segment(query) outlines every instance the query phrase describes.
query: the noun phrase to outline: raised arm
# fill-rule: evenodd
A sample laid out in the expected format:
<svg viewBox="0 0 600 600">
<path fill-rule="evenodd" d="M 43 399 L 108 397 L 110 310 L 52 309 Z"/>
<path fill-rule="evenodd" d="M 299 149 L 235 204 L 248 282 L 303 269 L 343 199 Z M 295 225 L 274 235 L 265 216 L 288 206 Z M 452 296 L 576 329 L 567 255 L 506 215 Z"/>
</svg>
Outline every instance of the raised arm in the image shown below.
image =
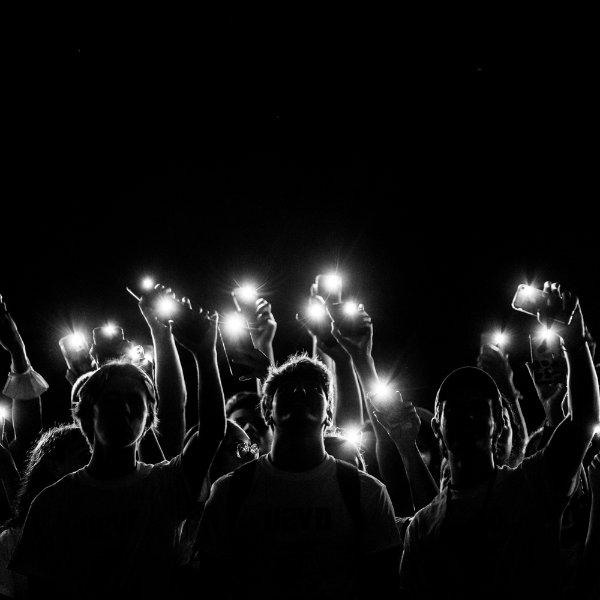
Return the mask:
<svg viewBox="0 0 600 600">
<path fill-rule="evenodd" d="M 9 314 L 5 304 L 0 295 L 0 345 L 11 355 L 11 370 L 4 389 L 4 394 L 12 399 L 12 420 L 15 436 L 10 445 L 10 450 L 18 468 L 21 469 L 28 449 L 41 430 L 41 401 L 40 396 L 49 386 L 42 377 L 31 368 L 24 343 L 19 333 L 15 322 Z"/>
<path fill-rule="evenodd" d="M 549 463 L 551 474 L 560 492 L 567 493 L 572 486 L 595 430 L 600 422 L 600 402 L 597 376 L 585 335 L 585 327 L 581 307 L 577 299 L 568 292 L 562 292 L 559 285 L 546 282 L 544 290 L 549 293 L 548 310 L 539 316 L 542 322 L 547 321 L 560 308 L 572 316 L 570 325 L 564 325 L 557 322 L 552 327 L 562 340 L 568 367 L 567 385 L 568 413 L 566 417 L 553 434 L 546 449 L 546 457 Z"/>
<path fill-rule="evenodd" d="M 182 454 L 183 467 L 190 486 L 195 495 L 199 495 L 204 481 L 217 449 L 225 436 L 226 428 L 225 401 L 217 364 L 216 344 L 217 336 L 217 314 L 209 315 L 201 310 L 195 312 L 188 301 L 178 312 L 173 325 L 173 332 L 177 341 L 192 353 L 198 372 L 198 430 L 191 438 L 184 448 Z"/>
<path fill-rule="evenodd" d="M 161 321 L 159 314 L 160 303 L 168 300 L 170 291 L 162 286 L 157 285 L 155 289 L 143 295 L 139 303 L 140 310 L 150 329 L 155 352 L 155 379 L 158 395 L 159 437 L 160 445 L 167 459 L 174 457 L 182 451 L 185 432 L 185 414 L 186 390 L 182 367 L 170 325 Z"/>
<path fill-rule="evenodd" d="M 396 447 L 383 426 L 374 416 L 372 403 L 368 400 L 377 390 L 380 382 L 377 373 L 372 355 L 373 337 L 373 328 L 371 319 L 362 306 L 353 323 L 349 324 L 341 315 L 342 307 L 336 304 L 328 307 L 333 318 L 333 334 L 335 338 L 351 357 L 360 384 L 367 400 L 366 407 L 372 422 L 375 436 L 377 460 L 382 479 L 387 488 L 398 515 L 409 516 L 414 513 L 414 506 L 412 502 L 407 476 L 403 463 Z"/>
<path fill-rule="evenodd" d="M 379 401 L 375 395 L 372 401 L 375 407 L 375 416 L 384 427 L 396 446 L 404 464 L 408 478 L 415 511 L 419 510 L 431 502 L 439 492 L 438 488 L 422 457 L 417 445 L 417 438 L 421 423 L 420 419 L 412 402 L 403 400 L 400 392 L 395 392 L 392 397 Z"/>
<path fill-rule="evenodd" d="M 522 396 L 514 384 L 513 371 L 510 365 L 507 354 L 499 347 L 494 345 L 484 344 L 481 348 L 478 360 L 478 366 L 487 372 L 494 380 L 502 396 L 509 413 L 512 429 L 512 448 L 508 461 L 509 465 L 515 467 L 523 460 L 528 439 L 527 427 L 520 404 Z"/>
</svg>

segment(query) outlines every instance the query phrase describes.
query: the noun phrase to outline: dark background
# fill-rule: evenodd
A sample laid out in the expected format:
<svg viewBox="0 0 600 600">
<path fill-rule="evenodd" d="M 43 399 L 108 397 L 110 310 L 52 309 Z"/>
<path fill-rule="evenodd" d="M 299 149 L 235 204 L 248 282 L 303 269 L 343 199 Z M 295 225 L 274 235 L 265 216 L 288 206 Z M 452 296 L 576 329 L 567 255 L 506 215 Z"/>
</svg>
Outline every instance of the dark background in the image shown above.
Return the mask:
<svg viewBox="0 0 600 600">
<path fill-rule="evenodd" d="M 453 367 L 474 362 L 482 333 L 502 325 L 511 333 L 510 351 L 521 387 L 531 393 L 523 368 L 531 320 L 509 309 L 517 284 L 559 280 L 579 293 L 592 332 L 600 330 L 598 271 L 595 159 L 590 143 L 595 137 L 593 70 L 582 19 L 572 24 L 556 13 L 552 24 L 501 12 L 465 21 L 462 16 L 393 20 L 384 15 L 354 15 L 354 21 L 289 18 L 277 27 L 232 29 L 226 21 L 207 22 L 192 32 L 174 31 L 175 42 L 155 32 L 142 42 L 108 42 L 97 48 L 69 46 L 20 49 L 7 59 L 2 237 L 4 252 L 0 290 L 19 325 L 33 363 L 53 386 L 45 396 L 45 421 L 63 417 L 68 406 L 68 388 L 57 340 L 75 326 L 89 329 L 110 320 L 122 325 L 130 339 L 149 341 L 142 319 L 125 289 L 149 274 L 199 302 L 225 308 L 233 280 L 254 279 L 272 302 L 279 326 L 274 348 L 280 360 L 298 348 L 308 348 L 308 339 L 293 319 L 317 273 L 339 268 L 348 295 L 364 302 L 375 323 L 375 355 L 382 374 L 395 377 L 399 388 L 414 401 L 429 407 L 441 378 Z M 525 409 L 532 422 L 540 416 L 530 396 Z M 240 387 L 227 379 L 227 392 Z"/>
</svg>

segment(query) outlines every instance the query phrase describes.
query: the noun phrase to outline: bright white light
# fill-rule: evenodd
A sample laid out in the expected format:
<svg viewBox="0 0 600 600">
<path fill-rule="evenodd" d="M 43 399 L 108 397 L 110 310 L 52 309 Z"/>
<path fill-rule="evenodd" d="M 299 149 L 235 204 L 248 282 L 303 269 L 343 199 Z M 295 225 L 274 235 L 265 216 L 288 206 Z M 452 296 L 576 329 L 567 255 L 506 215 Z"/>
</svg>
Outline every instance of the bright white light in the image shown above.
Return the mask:
<svg viewBox="0 0 600 600">
<path fill-rule="evenodd" d="M 497 346 L 503 346 L 507 344 L 508 340 L 508 336 L 504 333 L 499 331 L 494 334 L 492 340 L 493 338 L 493 343 Z"/>
<path fill-rule="evenodd" d="M 546 341 L 546 342 L 550 340 L 556 335 L 554 331 L 552 329 L 545 326 L 542 326 L 538 332 L 538 336 L 542 341 Z"/>
<path fill-rule="evenodd" d="M 4 407 L 0 407 L 0 420 L 4 420 L 8 419 L 9 415 L 9 413 L 8 409 Z"/>
<path fill-rule="evenodd" d="M 233 337 L 237 337 L 241 335 L 244 331 L 246 327 L 245 319 L 243 317 L 239 312 L 228 313 L 224 318 L 224 323 L 223 323 L 225 331 L 227 334 Z"/>
<path fill-rule="evenodd" d="M 67 341 L 69 349 L 76 352 L 83 350 L 86 346 L 86 341 L 85 337 L 82 333 L 78 332 L 74 332 L 74 333 L 68 336 Z"/>
<path fill-rule="evenodd" d="M 394 392 L 393 388 L 389 385 L 383 382 L 379 382 L 374 385 L 371 391 L 371 395 L 378 400 L 386 400 L 390 398 Z"/>
<path fill-rule="evenodd" d="M 527 299 L 532 300 L 535 296 L 537 289 L 532 286 L 527 285 L 523 287 L 523 292 L 524 294 Z"/>
<path fill-rule="evenodd" d="M 342 437 L 347 441 L 357 446 L 361 445 L 362 439 L 362 431 L 358 428 L 348 428 L 342 432 Z"/>
<path fill-rule="evenodd" d="M 330 294 L 333 294 L 339 291 L 342 285 L 342 280 L 340 276 L 334 273 L 325 275 L 322 279 L 323 287 L 326 292 Z"/>
<path fill-rule="evenodd" d="M 144 359 L 148 361 L 149 362 L 153 362 L 154 360 L 154 358 L 152 354 L 148 352 L 147 351 L 144 355 Z"/>
<path fill-rule="evenodd" d="M 236 297 L 240 299 L 243 303 L 247 304 L 251 304 L 255 302 L 258 296 L 257 288 L 251 284 L 245 284 L 236 288 L 235 293 Z"/>
<path fill-rule="evenodd" d="M 102 327 L 102 333 L 107 337 L 111 337 L 117 334 L 117 328 L 115 325 L 111 324 L 107 324 L 106 326 Z"/>
<path fill-rule="evenodd" d="M 143 347 L 138 345 L 136 345 L 129 349 L 127 353 L 128 353 L 129 358 L 133 361 L 139 361 L 143 358 L 144 354 Z"/>
<path fill-rule="evenodd" d="M 600 436 L 600 425 L 597 425 L 594 429 L 594 435 L 596 436 Z"/>
<path fill-rule="evenodd" d="M 349 301 L 344 303 L 343 309 L 344 313 L 348 316 L 355 316 L 358 312 L 358 304 L 352 301 Z"/>
<path fill-rule="evenodd" d="M 324 306 L 320 304 L 314 303 L 310 303 L 307 310 L 307 315 L 311 320 L 315 321 L 319 321 L 325 318 L 326 314 L 326 311 Z"/>
<path fill-rule="evenodd" d="M 141 284 L 141 288 L 144 290 L 149 291 L 153 289 L 155 284 L 154 285 L 154 280 L 150 277 L 146 277 L 142 279 Z"/>
<path fill-rule="evenodd" d="M 175 312 L 177 308 L 177 303 L 171 298 L 167 296 L 162 296 L 158 301 L 156 305 L 156 310 L 159 316 L 164 319 L 167 319 L 172 316 Z"/>
</svg>

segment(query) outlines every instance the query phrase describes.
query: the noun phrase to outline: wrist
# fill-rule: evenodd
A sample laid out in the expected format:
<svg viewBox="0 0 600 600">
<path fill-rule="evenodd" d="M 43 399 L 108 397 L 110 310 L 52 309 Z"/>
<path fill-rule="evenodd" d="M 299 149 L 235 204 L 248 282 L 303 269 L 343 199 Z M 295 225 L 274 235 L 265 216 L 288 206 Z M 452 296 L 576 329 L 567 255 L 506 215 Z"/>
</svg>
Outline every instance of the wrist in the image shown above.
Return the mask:
<svg viewBox="0 0 600 600">
<path fill-rule="evenodd" d="M 190 349 L 196 361 L 199 366 L 206 365 L 212 365 L 217 363 L 217 353 L 215 348 L 206 349 L 200 348 Z"/>
</svg>

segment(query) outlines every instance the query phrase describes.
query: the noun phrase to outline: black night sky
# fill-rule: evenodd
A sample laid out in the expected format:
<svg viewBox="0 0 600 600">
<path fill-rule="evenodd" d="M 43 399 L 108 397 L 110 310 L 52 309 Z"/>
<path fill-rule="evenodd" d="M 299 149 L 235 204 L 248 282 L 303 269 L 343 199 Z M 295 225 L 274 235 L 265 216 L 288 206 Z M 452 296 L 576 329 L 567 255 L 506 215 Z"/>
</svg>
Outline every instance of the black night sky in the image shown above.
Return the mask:
<svg viewBox="0 0 600 600">
<path fill-rule="evenodd" d="M 475 360 L 481 332 L 503 325 L 512 333 L 510 351 L 522 390 L 530 393 L 523 366 L 531 321 L 509 308 L 517 284 L 558 280 L 577 291 L 593 334 L 600 335 L 597 235 L 595 162 L 590 148 L 593 97 L 583 51 L 546 29 L 499 33 L 487 25 L 472 29 L 468 38 L 454 30 L 443 37 L 424 26 L 407 38 L 408 23 L 379 32 L 365 23 L 363 32 L 341 27 L 313 33 L 280 28 L 277 35 L 193 37 L 182 35 L 176 44 L 158 38 L 141 43 L 90 48 L 33 48 L 8 58 L 4 136 L 3 264 L 0 290 L 18 323 L 35 367 L 52 383 L 44 405 L 46 421 L 60 417 L 68 408 L 68 387 L 57 341 L 72 326 L 92 328 L 110 319 L 123 326 L 129 339 L 145 340 L 144 323 L 126 289 L 148 273 L 201 303 L 224 308 L 234 280 L 249 278 L 261 283 L 279 324 L 274 350 L 280 360 L 297 348 L 308 348 L 308 339 L 294 319 L 316 274 L 338 267 L 349 295 L 364 302 L 375 323 L 375 356 L 382 373 L 394 375 L 400 389 L 417 403 L 430 407 L 438 383 L 450 369 Z M 534 420 L 537 409 L 532 399 L 524 408 Z"/>
</svg>

